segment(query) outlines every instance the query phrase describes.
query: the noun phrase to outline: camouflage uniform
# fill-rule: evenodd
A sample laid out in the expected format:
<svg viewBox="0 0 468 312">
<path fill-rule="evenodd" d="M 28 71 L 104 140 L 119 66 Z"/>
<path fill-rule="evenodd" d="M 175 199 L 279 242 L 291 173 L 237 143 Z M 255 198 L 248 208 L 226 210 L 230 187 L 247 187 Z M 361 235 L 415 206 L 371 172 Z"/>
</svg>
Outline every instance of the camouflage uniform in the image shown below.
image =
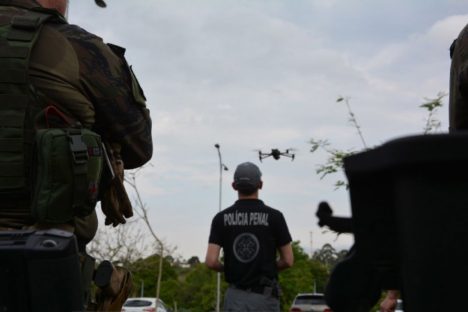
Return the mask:
<svg viewBox="0 0 468 312">
<path fill-rule="evenodd" d="M 31 81 L 38 91 L 45 96 L 49 103 L 76 119 L 84 126 L 100 134 L 103 140 L 110 143 L 120 154 L 124 163 L 125 169 L 132 169 L 141 166 L 152 157 L 151 121 L 143 93 L 124 58 L 125 49 L 116 46 L 104 44 L 102 39 L 74 25 L 46 23 L 32 51 L 29 68 Z M 97 219 L 95 213 L 87 217 L 75 220 L 75 232 L 78 238 L 88 242 L 94 237 L 97 227 Z M 2 13 L 9 16 L 23 12 L 40 5 L 32 0 L 0 0 L 0 4 L 3 8 Z M 22 216 L 4 215 L 0 206 L 0 227 L 17 227 L 21 225 L 30 225 L 33 221 Z"/>
<path fill-rule="evenodd" d="M 457 39 L 455 40 L 450 48 L 450 55 L 452 59 L 450 74 L 449 114 L 449 131 L 468 130 L 468 24 L 460 33 Z"/>
</svg>

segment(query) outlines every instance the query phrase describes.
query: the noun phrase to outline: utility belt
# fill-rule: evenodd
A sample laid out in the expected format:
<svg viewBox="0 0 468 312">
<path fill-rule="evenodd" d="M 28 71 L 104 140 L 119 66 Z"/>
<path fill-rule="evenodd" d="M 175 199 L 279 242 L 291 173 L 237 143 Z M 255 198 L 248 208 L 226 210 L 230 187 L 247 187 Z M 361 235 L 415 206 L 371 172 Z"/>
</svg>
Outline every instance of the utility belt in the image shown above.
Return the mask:
<svg viewBox="0 0 468 312">
<path fill-rule="evenodd" d="M 279 299 L 282 293 L 279 283 L 275 280 L 271 280 L 266 278 L 261 278 L 259 284 L 250 286 L 241 286 L 231 285 L 232 288 L 254 293 L 261 294 L 265 296 L 271 297 Z"/>
</svg>

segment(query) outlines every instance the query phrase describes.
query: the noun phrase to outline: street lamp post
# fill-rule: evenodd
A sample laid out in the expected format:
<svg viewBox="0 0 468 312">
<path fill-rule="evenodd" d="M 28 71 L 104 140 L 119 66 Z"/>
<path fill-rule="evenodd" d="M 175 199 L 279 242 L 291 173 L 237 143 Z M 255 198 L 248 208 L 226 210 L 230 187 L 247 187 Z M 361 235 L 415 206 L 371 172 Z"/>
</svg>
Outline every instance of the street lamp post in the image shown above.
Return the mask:
<svg viewBox="0 0 468 312">
<path fill-rule="evenodd" d="M 223 170 L 226 171 L 229 169 L 223 164 L 220 149 L 220 145 L 216 143 L 215 148 L 217 149 L 219 161 L 219 211 L 221 211 L 222 207 L 222 176 Z M 217 285 L 216 306 L 216 312 L 220 312 L 220 301 L 221 293 L 220 295 L 221 289 L 220 291 L 221 285 L 221 274 L 219 271 L 217 274 Z"/>
</svg>

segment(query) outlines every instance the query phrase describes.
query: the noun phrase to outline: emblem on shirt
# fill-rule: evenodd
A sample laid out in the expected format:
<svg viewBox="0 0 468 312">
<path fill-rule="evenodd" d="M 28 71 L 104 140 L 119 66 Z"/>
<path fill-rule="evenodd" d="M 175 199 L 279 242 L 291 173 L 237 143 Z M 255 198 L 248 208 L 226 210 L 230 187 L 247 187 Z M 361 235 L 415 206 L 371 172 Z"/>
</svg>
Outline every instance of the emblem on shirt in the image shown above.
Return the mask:
<svg viewBox="0 0 468 312">
<path fill-rule="evenodd" d="M 235 238 L 233 245 L 233 251 L 235 256 L 237 260 L 243 263 L 248 263 L 255 259 L 259 251 L 260 246 L 258 240 L 256 236 L 250 233 L 242 233 Z"/>
</svg>

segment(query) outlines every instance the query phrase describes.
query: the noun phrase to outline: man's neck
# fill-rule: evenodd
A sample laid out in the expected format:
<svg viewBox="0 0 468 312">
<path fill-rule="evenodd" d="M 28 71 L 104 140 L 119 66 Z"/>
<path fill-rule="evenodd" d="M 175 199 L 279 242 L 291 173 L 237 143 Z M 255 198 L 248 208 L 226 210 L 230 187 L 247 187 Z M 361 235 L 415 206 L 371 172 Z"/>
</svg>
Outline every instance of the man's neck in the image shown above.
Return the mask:
<svg viewBox="0 0 468 312">
<path fill-rule="evenodd" d="M 248 199 L 257 199 L 259 198 L 258 193 L 259 192 L 255 192 L 254 194 L 249 195 L 245 195 L 238 193 L 238 198 L 239 200 Z"/>
</svg>

